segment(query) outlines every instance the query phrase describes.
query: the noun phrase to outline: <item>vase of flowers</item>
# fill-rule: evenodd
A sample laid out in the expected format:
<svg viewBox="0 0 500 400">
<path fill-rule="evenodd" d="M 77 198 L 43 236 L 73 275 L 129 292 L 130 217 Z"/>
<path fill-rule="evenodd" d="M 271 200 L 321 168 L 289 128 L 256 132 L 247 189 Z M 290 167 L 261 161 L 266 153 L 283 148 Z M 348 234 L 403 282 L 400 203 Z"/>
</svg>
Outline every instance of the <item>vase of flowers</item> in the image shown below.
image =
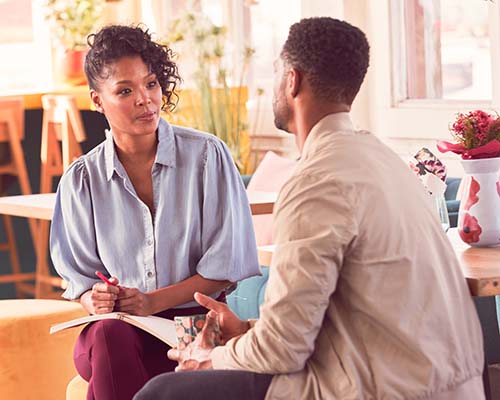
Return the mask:
<svg viewBox="0 0 500 400">
<path fill-rule="evenodd" d="M 96 30 L 100 23 L 105 0 L 45 0 L 44 5 L 46 20 L 50 23 L 53 36 L 56 40 L 55 45 L 57 67 L 56 76 L 65 83 L 76 86 L 87 84 L 83 68 L 85 58 L 87 51 L 87 36 Z"/>
<path fill-rule="evenodd" d="M 465 114 L 459 113 L 455 122 L 451 125 L 450 130 L 456 143 L 441 141 L 436 145 L 441 152 L 451 151 L 461 155 L 462 163 L 465 173 L 459 210 L 458 223 L 459 234 L 463 241 L 474 247 L 486 247 L 500 245 L 500 118 L 480 110 L 476 110 Z"/>
</svg>

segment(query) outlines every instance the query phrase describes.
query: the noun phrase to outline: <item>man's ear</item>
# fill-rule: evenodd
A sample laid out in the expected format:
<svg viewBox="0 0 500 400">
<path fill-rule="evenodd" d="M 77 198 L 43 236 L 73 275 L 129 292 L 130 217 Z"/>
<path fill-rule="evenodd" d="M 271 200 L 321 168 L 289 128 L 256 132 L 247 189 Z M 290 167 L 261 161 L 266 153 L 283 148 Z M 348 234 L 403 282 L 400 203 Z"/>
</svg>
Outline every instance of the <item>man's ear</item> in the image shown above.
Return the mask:
<svg viewBox="0 0 500 400">
<path fill-rule="evenodd" d="M 290 93 L 292 97 L 296 97 L 299 93 L 301 88 L 302 78 L 302 73 L 298 70 L 293 67 L 289 69 L 288 74 L 288 85 Z"/>
<path fill-rule="evenodd" d="M 91 89 L 90 92 L 90 96 L 93 103 L 97 111 L 104 114 L 104 108 L 103 110 L 101 99 L 99 94 L 93 89 Z"/>
</svg>

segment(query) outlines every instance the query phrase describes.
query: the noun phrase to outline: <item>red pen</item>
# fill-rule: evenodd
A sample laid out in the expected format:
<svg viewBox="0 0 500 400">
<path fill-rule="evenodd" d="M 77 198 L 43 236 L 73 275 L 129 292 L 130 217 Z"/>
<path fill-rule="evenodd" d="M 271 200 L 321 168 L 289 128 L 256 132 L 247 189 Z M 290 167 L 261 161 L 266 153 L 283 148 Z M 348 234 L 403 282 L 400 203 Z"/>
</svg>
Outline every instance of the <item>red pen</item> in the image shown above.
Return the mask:
<svg viewBox="0 0 500 400">
<path fill-rule="evenodd" d="M 117 283 L 115 282 L 110 281 L 108 278 L 103 275 L 100 271 L 96 271 L 95 274 L 103 281 L 108 284 L 113 286 L 117 286 Z"/>
</svg>

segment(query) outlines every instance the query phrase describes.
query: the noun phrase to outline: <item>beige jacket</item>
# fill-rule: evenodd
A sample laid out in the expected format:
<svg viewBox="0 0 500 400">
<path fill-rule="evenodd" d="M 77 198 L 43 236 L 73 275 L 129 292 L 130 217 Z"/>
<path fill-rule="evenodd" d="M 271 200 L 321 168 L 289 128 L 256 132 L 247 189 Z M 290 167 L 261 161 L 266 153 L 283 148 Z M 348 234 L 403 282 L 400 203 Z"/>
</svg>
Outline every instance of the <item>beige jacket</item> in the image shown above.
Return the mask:
<svg viewBox="0 0 500 400">
<path fill-rule="evenodd" d="M 479 400 L 484 398 L 481 376 L 483 365 L 483 348 L 480 324 L 458 262 L 442 228 L 428 196 L 418 179 L 399 157 L 370 133 L 354 131 L 348 113 L 328 115 L 314 127 L 307 138 L 297 170 L 281 191 L 275 210 L 274 235 L 276 246 L 260 320 L 245 334 L 214 350 L 212 357 L 214 368 L 247 370 L 274 375 L 266 399 L 336 399 L 347 400 L 390 399 Z"/>
</svg>

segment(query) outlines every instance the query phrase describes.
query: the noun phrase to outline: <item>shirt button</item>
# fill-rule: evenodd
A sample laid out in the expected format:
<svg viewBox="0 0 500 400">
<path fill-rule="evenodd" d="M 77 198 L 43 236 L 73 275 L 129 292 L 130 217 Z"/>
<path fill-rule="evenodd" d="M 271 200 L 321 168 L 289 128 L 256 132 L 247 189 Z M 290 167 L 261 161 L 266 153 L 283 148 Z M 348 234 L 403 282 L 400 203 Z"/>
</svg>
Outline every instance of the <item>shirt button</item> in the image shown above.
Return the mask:
<svg viewBox="0 0 500 400">
<path fill-rule="evenodd" d="M 154 243 L 153 242 L 150 238 L 148 241 L 147 239 L 147 245 L 150 246 Z"/>
<path fill-rule="evenodd" d="M 153 276 L 153 273 L 150 271 L 147 272 L 147 277 L 150 278 Z"/>
</svg>

